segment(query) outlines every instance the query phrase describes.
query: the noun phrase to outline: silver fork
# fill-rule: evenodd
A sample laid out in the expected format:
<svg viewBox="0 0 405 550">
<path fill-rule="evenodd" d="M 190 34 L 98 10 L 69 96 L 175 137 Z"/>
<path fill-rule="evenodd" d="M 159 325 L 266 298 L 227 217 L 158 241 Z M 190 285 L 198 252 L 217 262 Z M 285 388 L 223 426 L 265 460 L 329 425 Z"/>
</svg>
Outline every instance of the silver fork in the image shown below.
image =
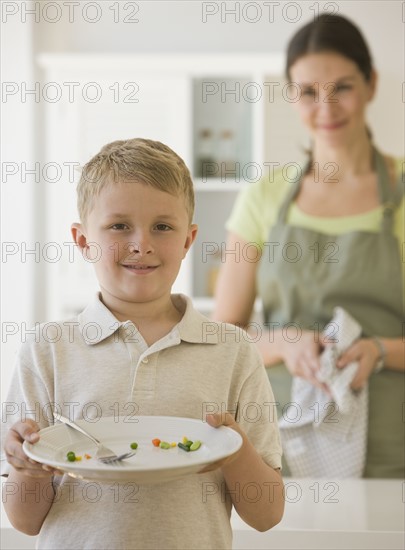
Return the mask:
<svg viewBox="0 0 405 550">
<path fill-rule="evenodd" d="M 133 451 L 129 452 L 118 455 L 113 451 L 105 446 L 97 439 L 77 424 L 66 417 L 61 415 L 55 411 L 53 414 L 55 419 L 76 430 L 86 436 L 94 442 L 97 446 L 96 458 L 100 461 L 105 464 L 112 464 L 131 457 L 137 454 Z"/>
</svg>

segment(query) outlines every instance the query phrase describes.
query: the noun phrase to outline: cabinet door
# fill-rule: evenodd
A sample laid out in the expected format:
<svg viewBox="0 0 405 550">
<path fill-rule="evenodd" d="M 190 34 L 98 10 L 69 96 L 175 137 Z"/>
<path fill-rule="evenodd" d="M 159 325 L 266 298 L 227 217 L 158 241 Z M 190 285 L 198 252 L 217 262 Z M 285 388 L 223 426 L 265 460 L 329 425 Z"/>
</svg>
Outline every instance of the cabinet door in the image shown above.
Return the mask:
<svg viewBox="0 0 405 550">
<path fill-rule="evenodd" d="M 47 215 L 46 224 L 46 242 L 58 243 L 61 257 L 56 261 L 45 262 L 45 275 L 47 282 L 47 317 L 51 319 L 65 317 L 81 310 L 98 287 L 91 264 L 83 259 L 77 249 L 71 247 L 70 224 L 78 220 L 75 189 L 79 176 L 78 170 L 74 177 L 67 171 L 68 163 L 82 166 L 87 161 L 105 144 L 115 140 L 142 137 L 162 141 L 174 149 L 188 164 L 190 160 L 189 81 L 182 77 L 160 78 L 146 74 L 117 75 L 106 67 L 97 83 L 103 93 L 97 102 L 85 101 L 82 96 L 72 103 L 65 101 L 47 107 L 46 151 L 47 162 L 57 162 L 66 176 L 56 185 L 44 183 L 44 189 Z M 183 263 L 174 291 L 189 293 L 191 276 L 188 257 Z M 63 82 L 64 75 L 53 74 L 52 79 Z"/>
<path fill-rule="evenodd" d="M 296 88 L 288 86 L 287 82 L 278 75 L 267 75 L 266 79 L 268 86 L 266 90 L 264 136 L 265 161 L 273 163 L 274 169 L 278 169 L 290 163 L 303 163 L 306 159 L 305 150 L 309 144 L 309 137 L 305 129 L 299 120 L 298 114 L 294 108 L 294 104 L 296 100 Z"/>
</svg>

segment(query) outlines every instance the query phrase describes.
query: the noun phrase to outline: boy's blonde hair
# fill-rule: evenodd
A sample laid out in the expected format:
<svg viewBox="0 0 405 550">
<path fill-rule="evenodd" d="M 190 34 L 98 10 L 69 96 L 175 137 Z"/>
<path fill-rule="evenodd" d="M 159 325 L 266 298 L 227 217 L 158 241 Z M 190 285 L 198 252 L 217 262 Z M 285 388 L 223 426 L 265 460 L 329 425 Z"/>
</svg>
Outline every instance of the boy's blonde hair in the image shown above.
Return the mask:
<svg viewBox="0 0 405 550">
<path fill-rule="evenodd" d="M 115 141 L 104 146 L 83 168 L 80 180 L 77 189 L 77 203 L 80 219 L 84 224 L 94 204 L 94 200 L 106 185 L 123 182 L 138 181 L 175 196 L 184 197 L 190 223 L 192 222 L 194 211 L 194 190 L 190 173 L 184 162 L 172 149 L 160 142 L 141 138 Z"/>
</svg>

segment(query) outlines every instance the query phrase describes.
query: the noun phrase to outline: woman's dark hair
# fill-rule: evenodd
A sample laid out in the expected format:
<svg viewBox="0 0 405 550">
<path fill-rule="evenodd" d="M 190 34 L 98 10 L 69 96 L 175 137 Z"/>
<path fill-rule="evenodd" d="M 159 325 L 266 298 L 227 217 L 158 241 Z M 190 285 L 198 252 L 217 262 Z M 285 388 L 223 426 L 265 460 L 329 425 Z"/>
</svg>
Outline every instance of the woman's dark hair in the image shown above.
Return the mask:
<svg viewBox="0 0 405 550">
<path fill-rule="evenodd" d="M 370 79 L 372 68 L 372 60 L 368 46 L 363 36 L 360 31 L 351 21 L 340 15 L 322 14 L 300 29 L 293 37 L 290 41 L 287 49 L 286 74 L 288 81 L 290 81 L 290 71 L 291 67 L 298 59 L 307 54 L 324 52 L 328 51 L 337 53 L 355 62 L 367 81 L 371 80 Z"/>
</svg>

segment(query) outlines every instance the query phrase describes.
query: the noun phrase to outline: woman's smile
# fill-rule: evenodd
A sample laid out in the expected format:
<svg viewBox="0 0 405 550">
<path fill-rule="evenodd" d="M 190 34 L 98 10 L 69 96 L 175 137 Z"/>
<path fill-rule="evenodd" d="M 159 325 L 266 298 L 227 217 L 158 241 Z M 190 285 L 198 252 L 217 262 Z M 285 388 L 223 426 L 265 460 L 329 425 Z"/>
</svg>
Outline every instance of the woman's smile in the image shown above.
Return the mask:
<svg viewBox="0 0 405 550">
<path fill-rule="evenodd" d="M 323 130 L 331 131 L 339 129 L 345 126 L 348 123 L 345 121 L 336 121 L 338 122 L 318 123 L 317 125 L 318 129 Z"/>
</svg>

